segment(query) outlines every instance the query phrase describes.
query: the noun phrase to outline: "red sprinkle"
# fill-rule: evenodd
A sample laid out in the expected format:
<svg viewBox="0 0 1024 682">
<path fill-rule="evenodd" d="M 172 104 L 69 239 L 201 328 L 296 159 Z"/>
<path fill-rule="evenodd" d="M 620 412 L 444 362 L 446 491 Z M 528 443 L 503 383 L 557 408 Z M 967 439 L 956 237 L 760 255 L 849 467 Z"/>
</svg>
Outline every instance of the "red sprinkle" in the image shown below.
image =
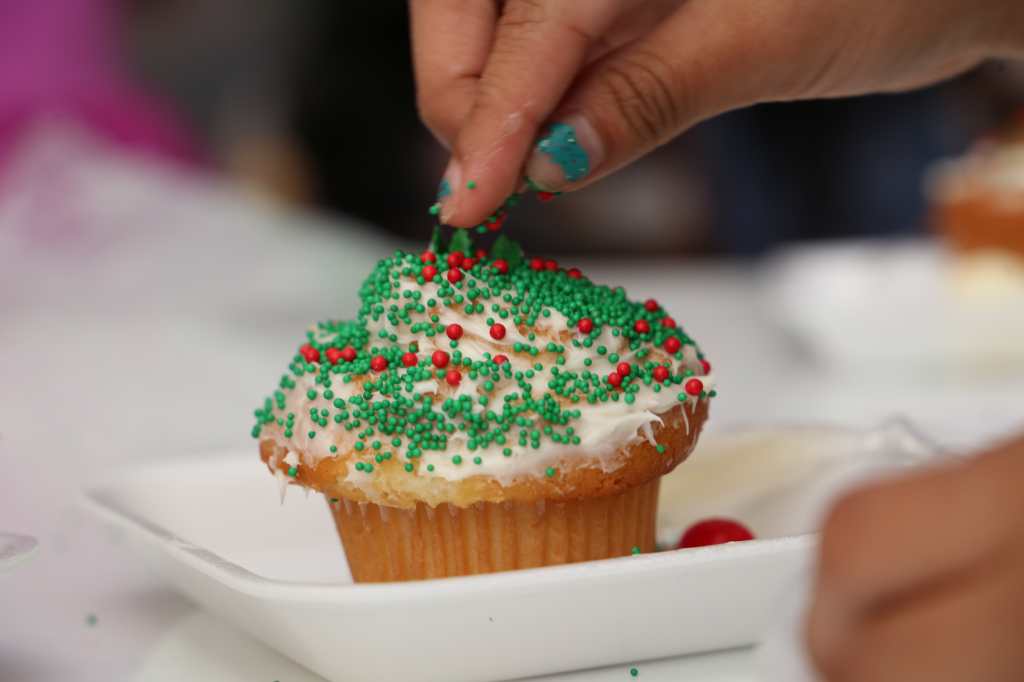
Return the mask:
<svg viewBox="0 0 1024 682">
<path fill-rule="evenodd" d="M 443 368 L 447 366 L 449 362 L 449 354 L 442 350 L 437 350 L 432 353 L 431 360 L 433 365 L 438 368 Z"/>
<path fill-rule="evenodd" d="M 669 372 L 668 368 L 662 365 L 658 365 L 660 366 L 655 367 L 652 374 L 654 379 L 660 383 L 662 383 L 669 378 Z"/>
<path fill-rule="evenodd" d="M 456 251 L 451 253 L 447 257 L 446 262 L 450 268 L 456 268 L 460 266 L 464 259 L 464 255 L 460 252 Z"/>
<path fill-rule="evenodd" d="M 463 329 L 460 324 L 455 323 L 451 323 L 446 328 L 446 334 L 450 339 L 455 340 L 460 339 L 463 335 Z"/>
<path fill-rule="evenodd" d="M 703 382 L 700 379 L 692 378 L 685 383 L 684 388 L 687 394 L 694 396 L 700 395 L 704 388 Z"/>
<path fill-rule="evenodd" d="M 751 531 L 738 521 L 726 518 L 710 518 L 696 523 L 688 528 L 683 534 L 677 546 L 678 549 L 683 549 L 722 544 L 732 542 L 752 540 L 756 538 Z"/>
<path fill-rule="evenodd" d="M 437 268 L 433 265 L 425 265 L 421 270 L 421 275 L 426 282 L 432 281 L 437 274 Z"/>
<path fill-rule="evenodd" d="M 503 354 L 497 354 L 491 359 L 495 364 L 500 365 L 508 362 L 508 357 Z"/>
<path fill-rule="evenodd" d="M 483 260 L 487 258 L 488 252 L 482 248 L 478 248 L 475 252 L 475 256 L 477 260 Z"/>
<path fill-rule="evenodd" d="M 461 271 L 453 268 L 447 272 L 447 278 L 450 283 L 456 283 L 462 280 L 463 276 Z"/>
<path fill-rule="evenodd" d="M 410 352 L 405 352 L 402 357 L 402 364 L 406 367 L 411 367 L 416 365 L 418 361 L 417 354 Z"/>
<path fill-rule="evenodd" d="M 558 267 L 557 261 L 553 259 L 549 259 L 544 262 L 544 266 L 546 270 L 551 271 L 557 271 Z"/>
<path fill-rule="evenodd" d="M 452 386 L 457 386 L 461 381 L 462 376 L 460 372 L 455 369 L 451 369 L 445 374 L 445 379 L 448 384 Z"/>
<path fill-rule="evenodd" d="M 494 339 L 498 340 L 503 339 L 506 335 L 506 327 L 501 323 L 494 323 L 490 328 L 490 336 Z"/>
<path fill-rule="evenodd" d="M 325 352 L 328 361 L 333 365 L 337 364 L 342 358 L 343 354 L 342 349 L 333 348 L 328 348 Z"/>
<path fill-rule="evenodd" d="M 371 358 L 371 368 L 373 371 L 380 372 L 386 370 L 388 366 L 388 360 L 383 356 L 379 355 Z"/>
<path fill-rule="evenodd" d="M 496 259 L 492 264 L 495 269 L 502 274 L 507 274 L 509 270 L 508 262 L 504 259 Z"/>
<path fill-rule="evenodd" d="M 554 193 L 543 191 L 538 191 L 537 196 L 538 200 L 542 202 L 548 202 L 555 198 L 556 195 Z"/>
<path fill-rule="evenodd" d="M 430 251 L 424 251 L 420 256 L 421 262 L 426 263 L 435 263 L 437 259 L 435 254 Z"/>
<path fill-rule="evenodd" d="M 628 376 L 631 372 L 631 364 L 624 362 L 620 362 L 616 367 L 616 372 L 622 376 Z"/>
<path fill-rule="evenodd" d="M 347 346 L 341 350 L 341 358 L 347 362 L 352 362 L 356 359 L 357 353 L 355 349 L 351 346 Z"/>
<path fill-rule="evenodd" d="M 300 353 L 307 362 L 311 363 L 319 361 L 320 355 L 319 350 L 313 347 L 309 344 L 305 344 L 298 349 Z"/>
<path fill-rule="evenodd" d="M 607 378 L 609 382 L 613 387 L 617 387 L 621 386 L 622 381 L 622 377 L 619 373 L 615 372 L 611 372 Z"/>
<path fill-rule="evenodd" d="M 588 334 L 593 330 L 593 321 L 589 318 L 581 318 L 578 323 L 578 329 L 581 333 Z"/>
<path fill-rule="evenodd" d="M 647 299 L 644 304 L 645 309 L 650 312 L 655 312 L 659 309 L 659 305 L 655 299 Z"/>
<path fill-rule="evenodd" d="M 675 321 L 672 317 L 666 316 L 660 322 L 662 327 L 667 328 L 674 328 L 677 326 Z"/>
<path fill-rule="evenodd" d="M 462 261 L 461 267 L 467 271 L 471 270 L 476 264 L 476 260 L 472 258 L 467 258 Z"/>
<path fill-rule="evenodd" d="M 681 342 L 678 338 L 673 336 L 666 339 L 663 345 L 664 349 L 669 353 L 673 354 L 679 351 L 681 347 Z"/>
<path fill-rule="evenodd" d="M 580 269 L 573 267 L 567 271 L 568 276 L 573 279 L 578 279 L 582 278 L 582 273 Z"/>
<path fill-rule="evenodd" d="M 635 321 L 634 326 L 635 331 L 641 334 L 645 334 L 650 332 L 650 326 L 647 320 L 641 319 Z"/>
<path fill-rule="evenodd" d="M 507 213 L 503 213 L 492 220 L 487 220 L 486 227 L 491 231 L 496 231 L 500 230 L 503 225 L 507 216 Z"/>
<path fill-rule="evenodd" d="M 710 373 L 711 369 L 711 365 L 706 359 L 700 359 L 700 363 L 704 373 L 706 374 Z"/>
<path fill-rule="evenodd" d="M 544 260 L 540 258 L 531 258 L 530 264 L 530 268 L 535 271 L 542 271 L 544 268 Z"/>
</svg>

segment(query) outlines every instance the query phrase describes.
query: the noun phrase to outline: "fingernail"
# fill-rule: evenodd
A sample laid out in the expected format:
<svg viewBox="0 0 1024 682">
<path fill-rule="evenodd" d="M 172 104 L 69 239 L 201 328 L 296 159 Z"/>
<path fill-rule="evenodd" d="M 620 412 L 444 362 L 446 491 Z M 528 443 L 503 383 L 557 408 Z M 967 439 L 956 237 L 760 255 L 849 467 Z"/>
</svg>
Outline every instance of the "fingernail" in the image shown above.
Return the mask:
<svg viewBox="0 0 1024 682">
<path fill-rule="evenodd" d="M 559 190 L 567 185 L 584 179 L 603 159 L 604 155 L 603 145 L 592 125 L 581 115 L 572 115 L 550 124 L 536 144 L 533 152 L 526 166 L 526 176 L 536 185 L 544 190 L 553 191 Z"/>
<path fill-rule="evenodd" d="M 440 222 L 446 225 L 456 212 L 459 192 L 453 191 L 453 187 L 458 189 L 461 177 L 461 167 L 457 160 L 453 158 L 448 165 L 439 186 L 437 200 L 440 205 Z"/>
</svg>

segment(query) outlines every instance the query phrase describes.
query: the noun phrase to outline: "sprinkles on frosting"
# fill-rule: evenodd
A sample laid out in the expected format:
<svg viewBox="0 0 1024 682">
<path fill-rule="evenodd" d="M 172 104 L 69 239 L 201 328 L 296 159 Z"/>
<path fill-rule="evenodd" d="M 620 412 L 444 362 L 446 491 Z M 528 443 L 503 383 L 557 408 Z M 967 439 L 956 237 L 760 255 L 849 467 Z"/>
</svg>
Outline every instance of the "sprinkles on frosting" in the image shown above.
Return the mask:
<svg viewBox="0 0 1024 682">
<path fill-rule="evenodd" d="M 576 268 L 564 269 L 554 259 L 524 259 L 518 246 L 502 235 L 489 252 L 469 253 L 466 231 L 460 231 L 445 250 L 434 240 L 433 249 L 421 254 L 398 252 L 378 262 L 360 289 L 361 305 L 356 320 L 321 322 L 307 333 L 274 391 L 255 411 L 254 439 L 271 427 L 286 438 L 331 439 L 340 430 L 348 435 L 355 470 L 367 474 L 394 458 L 410 476 L 433 472 L 434 464 L 418 465 L 426 453 L 437 453 L 460 469 L 480 467 L 489 458 L 527 457 L 544 444 L 570 448 L 582 442 L 577 431 L 582 407 L 612 402 L 633 403 L 642 387 L 674 396 L 681 405 L 717 395 L 684 360 L 696 356 L 705 375 L 711 370 L 695 343 L 655 301 L 631 302 L 623 289 L 594 284 Z M 464 351 L 465 325 L 450 321 L 453 312 L 465 323 L 480 321 L 488 343 L 498 343 L 515 329 L 517 339 L 500 353 Z M 568 350 L 583 349 L 589 354 L 578 371 L 565 368 Z M 298 429 L 291 396 L 304 392 L 303 430 Z M 620 344 L 612 350 L 601 344 L 607 333 Z M 560 475 L 556 466 L 540 469 L 548 479 Z M 551 319 L 566 321 L 564 330 L 547 327 Z M 288 461 L 287 474 L 294 479 L 299 470 Z M 475 390 L 468 392 L 458 388 L 468 379 Z M 538 324 L 551 335 L 538 340 Z M 445 347 L 422 353 L 420 346 Z M 460 434 L 458 450 L 453 445 L 453 434 Z"/>
</svg>

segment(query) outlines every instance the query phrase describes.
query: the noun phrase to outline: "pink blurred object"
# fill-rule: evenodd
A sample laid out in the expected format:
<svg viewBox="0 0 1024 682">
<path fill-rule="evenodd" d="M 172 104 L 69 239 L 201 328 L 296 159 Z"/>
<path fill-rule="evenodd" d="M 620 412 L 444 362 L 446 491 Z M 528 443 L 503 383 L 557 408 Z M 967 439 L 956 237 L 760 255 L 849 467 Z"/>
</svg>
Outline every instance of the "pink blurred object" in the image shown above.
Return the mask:
<svg viewBox="0 0 1024 682">
<path fill-rule="evenodd" d="M 70 119 L 115 143 L 186 164 L 198 164 L 204 159 L 191 135 L 172 110 L 138 89 L 119 68 L 115 53 L 116 0 L 32 0 L 0 3 L 0 170 L 4 167 L 21 134 L 35 121 L 44 118 Z"/>
</svg>

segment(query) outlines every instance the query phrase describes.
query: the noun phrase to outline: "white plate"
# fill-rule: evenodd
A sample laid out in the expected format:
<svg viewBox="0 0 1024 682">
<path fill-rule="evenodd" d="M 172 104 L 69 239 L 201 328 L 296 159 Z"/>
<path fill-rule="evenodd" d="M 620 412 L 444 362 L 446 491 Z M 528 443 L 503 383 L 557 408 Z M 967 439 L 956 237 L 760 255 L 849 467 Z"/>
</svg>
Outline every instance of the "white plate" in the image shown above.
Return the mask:
<svg viewBox="0 0 1024 682">
<path fill-rule="evenodd" d="M 1024 305 L 1020 294 L 970 293 L 959 287 L 958 264 L 935 242 L 922 240 L 905 242 L 881 241 L 838 242 L 789 248 L 770 259 L 765 275 L 766 310 L 771 311 L 771 317 L 830 362 L 878 371 L 933 370 L 940 366 L 945 373 L 959 369 L 968 373 L 983 369 L 994 371 L 1024 364 Z"/>
<path fill-rule="evenodd" d="M 824 428 L 790 428 L 708 437 L 688 463 L 664 481 L 660 536 L 673 541 L 689 521 L 709 514 L 736 516 L 749 524 L 762 539 L 751 542 L 507 573 L 402 584 L 351 584 L 323 498 L 293 490 L 281 506 L 276 485 L 252 451 L 185 458 L 150 466 L 88 490 L 85 502 L 105 519 L 126 530 L 146 559 L 181 591 L 216 614 L 330 680 L 447 680 L 451 682 L 508 679 L 715 650 L 756 642 L 770 620 L 778 598 L 807 567 L 815 540 L 812 531 L 827 499 L 853 479 L 919 462 L 929 454 L 929 447 L 900 424 L 866 432 Z"/>
<path fill-rule="evenodd" d="M 0 532 L 0 572 L 8 570 L 28 559 L 35 552 L 38 543 L 35 538 L 23 535 Z"/>
</svg>

